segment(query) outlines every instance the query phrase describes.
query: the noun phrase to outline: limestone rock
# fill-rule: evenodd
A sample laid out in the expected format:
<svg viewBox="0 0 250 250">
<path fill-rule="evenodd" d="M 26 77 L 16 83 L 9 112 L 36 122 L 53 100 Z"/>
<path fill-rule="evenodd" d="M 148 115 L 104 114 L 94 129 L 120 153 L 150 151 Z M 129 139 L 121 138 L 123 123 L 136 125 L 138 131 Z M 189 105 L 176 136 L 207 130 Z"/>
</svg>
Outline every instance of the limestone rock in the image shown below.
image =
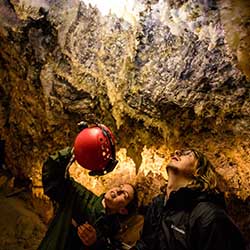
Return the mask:
<svg viewBox="0 0 250 250">
<path fill-rule="evenodd" d="M 127 165 L 120 165 L 114 175 L 128 177 L 135 181 L 137 173 L 144 173 L 145 162 L 148 162 L 147 169 L 160 171 L 159 181 L 163 178 L 165 161 L 169 157 L 170 151 L 177 147 L 195 147 L 205 152 L 216 166 L 216 170 L 221 176 L 221 185 L 227 193 L 232 214 L 237 217 L 238 222 L 249 237 L 248 224 L 250 188 L 250 135 L 249 28 L 249 1 L 137 1 L 141 7 L 136 18 L 127 19 L 111 14 L 103 15 L 100 10 L 79 0 L 55 1 L 39 0 L 5 1 L 0 2 L 0 139 L 5 141 L 5 164 L 15 177 L 25 180 L 30 180 L 33 186 L 41 182 L 41 166 L 47 156 L 62 147 L 72 145 L 78 130 L 76 125 L 79 121 L 102 122 L 113 130 L 117 140 L 117 148 Z M 105 177 L 98 185 L 100 192 L 112 183 L 111 179 Z M 243 214 L 237 212 L 239 203 L 244 207 Z M 144 154 L 145 147 L 155 153 Z M 122 166 L 131 170 L 122 172 Z M 156 194 L 160 190 L 155 190 L 150 195 Z M 148 179 L 155 179 L 149 175 Z"/>
</svg>

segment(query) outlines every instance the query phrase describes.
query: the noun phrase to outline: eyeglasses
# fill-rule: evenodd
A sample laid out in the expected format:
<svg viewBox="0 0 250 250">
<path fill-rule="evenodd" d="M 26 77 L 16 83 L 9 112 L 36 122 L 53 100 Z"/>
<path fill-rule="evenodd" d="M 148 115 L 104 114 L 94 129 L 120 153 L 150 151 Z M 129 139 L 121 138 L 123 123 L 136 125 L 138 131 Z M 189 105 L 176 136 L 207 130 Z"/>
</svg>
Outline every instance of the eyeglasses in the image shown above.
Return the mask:
<svg viewBox="0 0 250 250">
<path fill-rule="evenodd" d="M 183 149 L 185 150 L 175 150 L 175 152 L 170 155 L 172 156 L 176 155 L 179 156 L 186 156 L 191 154 L 195 154 L 194 153 L 192 150 L 188 149 Z"/>
</svg>

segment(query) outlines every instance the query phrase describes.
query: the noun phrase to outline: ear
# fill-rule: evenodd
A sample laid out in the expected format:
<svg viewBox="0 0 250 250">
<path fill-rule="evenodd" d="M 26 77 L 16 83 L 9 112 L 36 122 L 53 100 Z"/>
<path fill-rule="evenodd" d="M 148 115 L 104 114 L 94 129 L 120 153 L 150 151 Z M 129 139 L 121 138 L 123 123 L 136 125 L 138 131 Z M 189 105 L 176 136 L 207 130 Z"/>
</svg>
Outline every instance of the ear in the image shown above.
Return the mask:
<svg viewBox="0 0 250 250">
<path fill-rule="evenodd" d="M 119 209 L 119 214 L 126 215 L 128 214 L 128 210 L 124 207 Z"/>
</svg>

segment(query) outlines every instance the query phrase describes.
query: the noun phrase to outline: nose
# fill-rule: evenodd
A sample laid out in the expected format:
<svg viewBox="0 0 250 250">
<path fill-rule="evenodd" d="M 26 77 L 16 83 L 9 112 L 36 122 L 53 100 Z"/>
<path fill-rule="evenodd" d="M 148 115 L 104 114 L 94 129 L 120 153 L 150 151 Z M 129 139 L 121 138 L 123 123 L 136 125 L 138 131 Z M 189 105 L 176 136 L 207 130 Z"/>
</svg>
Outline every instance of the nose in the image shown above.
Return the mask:
<svg viewBox="0 0 250 250">
<path fill-rule="evenodd" d="M 117 193 L 118 197 L 119 196 L 123 194 L 123 191 L 122 190 L 118 190 Z"/>
</svg>

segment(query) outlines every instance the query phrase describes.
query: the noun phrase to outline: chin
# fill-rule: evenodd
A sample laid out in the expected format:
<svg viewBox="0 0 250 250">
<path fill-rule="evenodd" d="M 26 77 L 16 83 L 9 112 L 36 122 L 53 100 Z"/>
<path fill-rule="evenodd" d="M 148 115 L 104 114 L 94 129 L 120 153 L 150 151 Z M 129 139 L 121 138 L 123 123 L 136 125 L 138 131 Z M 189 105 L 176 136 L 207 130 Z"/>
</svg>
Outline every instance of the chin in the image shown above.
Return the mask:
<svg viewBox="0 0 250 250">
<path fill-rule="evenodd" d="M 168 170 L 170 168 L 178 168 L 174 165 L 175 164 L 171 162 L 166 166 L 166 170 Z"/>
<path fill-rule="evenodd" d="M 173 164 L 169 164 L 166 168 L 167 174 L 171 169 L 172 172 L 176 174 L 179 173 L 179 168 Z"/>
</svg>

